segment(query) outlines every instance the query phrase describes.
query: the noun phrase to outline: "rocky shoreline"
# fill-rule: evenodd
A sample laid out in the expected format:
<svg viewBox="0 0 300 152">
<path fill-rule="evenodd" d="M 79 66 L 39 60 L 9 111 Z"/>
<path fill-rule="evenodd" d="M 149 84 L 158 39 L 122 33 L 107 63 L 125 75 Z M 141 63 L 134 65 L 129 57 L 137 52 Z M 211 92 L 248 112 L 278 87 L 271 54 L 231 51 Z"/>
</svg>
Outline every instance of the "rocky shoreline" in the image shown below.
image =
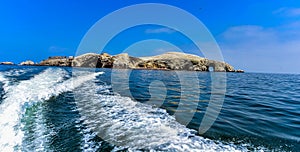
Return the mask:
<svg viewBox="0 0 300 152">
<path fill-rule="evenodd" d="M 26 61 L 19 64 L 19 65 L 42 66 L 48 66 L 71 67 L 78 67 L 101 68 L 108 68 L 131 69 L 137 69 L 172 70 L 202 71 L 227 72 L 245 72 L 242 70 L 235 70 L 234 67 L 227 63 L 218 61 L 211 60 L 194 55 L 177 52 L 169 52 L 160 55 L 147 57 L 134 57 L 130 56 L 126 53 L 115 55 L 110 55 L 106 53 L 99 54 L 91 53 L 84 54 L 76 57 L 57 56 L 53 57 L 49 57 L 48 59 L 44 60 L 39 63 L 35 63 L 31 61 Z M 11 62 L 5 62 L 10 64 L 14 64 Z"/>
</svg>

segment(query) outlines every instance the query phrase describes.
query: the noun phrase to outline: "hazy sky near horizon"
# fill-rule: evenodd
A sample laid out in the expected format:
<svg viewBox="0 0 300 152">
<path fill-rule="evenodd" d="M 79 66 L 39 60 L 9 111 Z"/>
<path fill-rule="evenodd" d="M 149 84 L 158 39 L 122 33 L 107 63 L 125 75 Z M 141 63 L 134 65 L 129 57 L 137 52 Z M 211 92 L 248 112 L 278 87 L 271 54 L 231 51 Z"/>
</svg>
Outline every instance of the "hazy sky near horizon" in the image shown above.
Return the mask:
<svg viewBox="0 0 300 152">
<path fill-rule="evenodd" d="M 144 3 L 160 3 L 172 5 L 187 11 L 203 22 L 215 38 L 221 49 L 225 61 L 239 69 L 243 69 L 250 72 L 300 73 L 300 63 L 299 59 L 300 55 L 300 0 L 294 0 L 277 1 L 261 0 L 245 0 L 241 1 L 231 0 L 222 1 L 212 0 L 186 1 L 172 0 L 167 1 L 147 0 L 134 1 L 114 0 L 110 1 L 100 0 L 85 1 L 81 0 L 75 1 L 61 1 L 57 0 L 45 1 L 13 0 L 5 0 L 0 2 L 0 20 L 1 18 L 0 31 L 1 35 L 0 40 L 0 61 L 12 61 L 16 63 L 29 59 L 38 62 L 50 56 L 62 55 L 65 56 L 71 56 L 76 54 L 76 50 L 81 40 L 87 31 L 100 19 L 111 12 L 130 5 Z M 177 45 L 181 48 L 188 50 L 193 49 L 188 39 L 180 38 L 180 34 L 164 27 L 154 26 L 144 26 L 129 30 L 115 38 L 116 41 L 107 47 L 110 54 L 118 53 L 134 42 L 134 37 L 138 37 L 142 40 L 153 39 L 161 39 Z M 167 43 L 161 43 L 151 46 L 151 41 L 148 41 L 149 46 L 146 50 L 153 54 L 166 51 L 173 51 Z M 138 45 L 134 48 L 141 48 L 146 45 Z"/>
</svg>

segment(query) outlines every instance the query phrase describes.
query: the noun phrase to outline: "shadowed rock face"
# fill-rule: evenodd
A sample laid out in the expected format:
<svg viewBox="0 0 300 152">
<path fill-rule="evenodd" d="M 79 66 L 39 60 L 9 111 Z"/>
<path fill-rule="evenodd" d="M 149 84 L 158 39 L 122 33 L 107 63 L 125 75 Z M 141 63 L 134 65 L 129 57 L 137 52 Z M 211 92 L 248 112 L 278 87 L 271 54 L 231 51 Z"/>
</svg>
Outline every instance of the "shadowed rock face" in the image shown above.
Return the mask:
<svg viewBox="0 0 300 152">
<path fill-rule="evenodd" d="M 171 70 L 177 70 L 200 71 L 208 71 L 211 66 L 215 72 L 235 72 L 234 68 L 230 65 L 228 63 L 211 60 L 194 55 L 177 52 L 169 52 L 164 54 L 148 57 L 132 57 L 125 53 L 112 56 L 106 53 L 100 54 L 90 53 L 75 57 L 76 58 L 56 57 L 49 58 L 43 61 L 38 65 L 59 66 L 69 66 L 80 67 L 103 68 L 115 68 L 128 69 L 126 68 L 133 69 L 148 69 Z"/>
<path fill-rule="evenodd" d="M 98 58 L 99 58 L 97 62 L 97 67 L 104 68 L 112 68 L 113 66 L 113 60 L 112 56 L 108 55 L 110 54 L 105 53 L 101 54 Z"/>
</svg>

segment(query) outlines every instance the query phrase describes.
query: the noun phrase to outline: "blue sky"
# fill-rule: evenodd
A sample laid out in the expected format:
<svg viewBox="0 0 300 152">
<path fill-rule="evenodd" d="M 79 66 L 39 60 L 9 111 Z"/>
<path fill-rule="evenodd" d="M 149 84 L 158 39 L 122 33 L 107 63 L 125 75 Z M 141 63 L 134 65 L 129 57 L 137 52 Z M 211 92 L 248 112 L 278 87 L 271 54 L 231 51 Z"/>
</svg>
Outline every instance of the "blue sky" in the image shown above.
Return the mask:
<svg viewBox="0 0 300 152">
<path fill-rule="evenodd" d="M 126 6 L 142 3 L 162 3 L 176 6 L 189 12 L 201 20 L 214 36 L 222 51 L 225 61 L 231 64 L 236 68 L 243 69 L 250 72 L 300 73 L 300 63 L 299 59 L 300 55 L 300 0 L 273 1 L 263 0 L 247 0 L 239 1 L 233 0 L 221 1 L 213 0 L 181 1 L 177 0 L 167 1 L 131 1 L 117 0 L 109 1 L 105 0 L 85 1 L 81 0 L 75 1 L 62 1 L 54 0 L 50 1 L 10 0 L 4 0 L 0 2 L 0 17 L 1 21 L 0 28 L 0 61 L 12 61 L 16 63 L 30 59 L 37 62 L 50 56 L 62 55 L 66 56 L 75 55 L 78 46 L 82 38 L 92 25 L 106 15 L 116 10 Z M 121 52 L 132 43 L 141 40 L 154 39 L 161 39 L 176 44 L 179 48 L 192 52 L 195 48 L 189 40 L 183 37 L 177 32 L 171 31 L 164 27 L 154 26 L 143 26 L 133 29 L 129 29 L 123 32 L 110 44 L 106 47 L 108 53 L 114 54 Z M 168 44 L 158 43 L 152 47 L 149 40 L 149 46 L 146 50 L 153 54 L 165 51 L 174 51 L 169 49 Z M 142 49 L 142 45 L 134 47 Z"/>
</svg>

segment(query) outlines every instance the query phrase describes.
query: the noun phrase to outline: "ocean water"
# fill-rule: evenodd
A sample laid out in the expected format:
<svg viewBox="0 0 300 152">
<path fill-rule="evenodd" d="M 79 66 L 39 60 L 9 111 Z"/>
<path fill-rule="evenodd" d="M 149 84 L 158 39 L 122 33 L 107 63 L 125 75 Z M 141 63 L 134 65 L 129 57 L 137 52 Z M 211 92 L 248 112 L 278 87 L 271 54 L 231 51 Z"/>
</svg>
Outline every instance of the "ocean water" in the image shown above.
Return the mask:
<svg viewBox="0 0 300 152">
<path fill-rule="evenodd" d="M 203 118 L 212 95 L 211 91 L 212 77 L 215 73 L 205 72 L 142 70 L 129 70 L 95 69 L 82 68 L 78 69 L 53 67 L 0 66 L 0 151 L 121 151 L 300 151 L 300 75 L 290 74 L 235 73 L 226 73 L 226 91 L 221 111 L 211 128 L 205 134 L 199 134 L 198 129 Z M 183 90 L 193 84 L 197 84 L 197 89 Z M 191 115 L 193 116 L 186 126 L 183 122 Z M 178 108 L 181 103 L 193 108 Z M 185 82 L 180 80 L 179 76 L 185 76 Z"/>
</svg>

